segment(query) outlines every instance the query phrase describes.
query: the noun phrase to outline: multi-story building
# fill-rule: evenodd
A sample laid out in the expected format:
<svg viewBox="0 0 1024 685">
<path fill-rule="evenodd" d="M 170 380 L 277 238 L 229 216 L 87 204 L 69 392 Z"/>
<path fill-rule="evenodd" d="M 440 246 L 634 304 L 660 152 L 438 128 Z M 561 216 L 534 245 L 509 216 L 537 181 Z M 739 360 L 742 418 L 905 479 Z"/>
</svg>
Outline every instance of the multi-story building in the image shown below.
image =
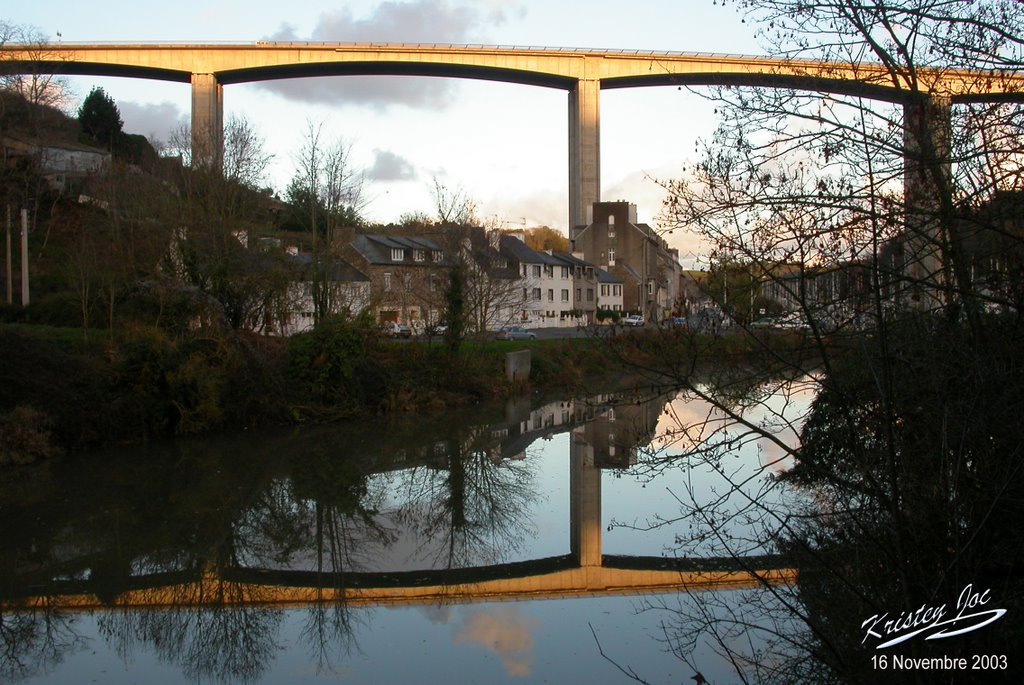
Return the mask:
<svg viewBox="0 0 1024 685">
<path fill-rule="evenodd" d="M 448 281 L 448 271 L 451 266 L 450 257 L 441 243 L 429 238 L 374 235 L 357 235 L 342 246 L 343 253 L 354 266 L 369 277 L 371 285 L 370 308 L 377 322 L 395 322 L 412 326 L 434 323 L 441 319 L 444 309 L 444 294 Z"/>
<path fill-rule="evenodd" d="M 371 285 L 370 278 L 341 258 L 333 258 L 324 270 L 325 299 L 330 315 L 340 315 L 350 318 L 357 316 L 371 303 Z M 308 255 L 292 255 L 296 269 L 296 280 L 289 286 L 287 306 L 277 325 L 271 328 L 272 332 L 287 336 L 311 330 L 315 323 L 312 270 L 312 258 Z"/>
<path fill-rule="evenodd" d="M 635 204 L 621 202 L 598 202 L 593 205 L 593 220 L 589 225 L 573 227 L 571 239 L 574 252 L 582 254 L 584 259 L 623 281 L 623 307 L 625 311 L 643 314 L 648 320 L 658 320 L 672 311 L 678 291 L 679 272 L 678 255 L 650 226 L 637 222 Z"/>
<path fill-rule="evenodd" d="M 509 256 L 518 267 L 522 306 L 519 324 L 528 327 L 555 327 L 576 325 L 575 307 L 573 299 L 575 285 L 570 263 L 552 254 L 532 250 L 517 235 L 503 235 L 500 242 L 501 251 Z"/>
<path fill-rule="evenodd" d="M 607 312 L 622 312 L 624 308 L 623 301 L 623 291 L 624 285 L 622 279 L 617 277 L 602 269 L 595 267 L 595 272 L 597 276 L 598 286 L 598 290 L 597 309 Z"/>
</svg>

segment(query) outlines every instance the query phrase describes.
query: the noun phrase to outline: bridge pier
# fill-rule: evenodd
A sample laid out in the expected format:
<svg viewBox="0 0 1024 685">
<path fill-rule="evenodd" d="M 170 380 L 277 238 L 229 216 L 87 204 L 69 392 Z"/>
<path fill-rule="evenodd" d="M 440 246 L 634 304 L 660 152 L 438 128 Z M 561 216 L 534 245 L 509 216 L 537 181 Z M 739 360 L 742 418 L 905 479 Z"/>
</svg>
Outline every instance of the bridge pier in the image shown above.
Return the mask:
<svg viewBox="0 0 1024 685">
<path fill-rule="evenodd" d="M 952 226 L 951 103 L 949 98 L 930 96 L 904 104 L 904 200 L 907 238 L 902 278 L 909 282 L 902 295 L 909 305 L 927 311 L 935 310 L 945 304 L 942 293 L 949 282 L 946 246 L 956 228 Z"/>
<path fill-rule="evenodd" d="M 580 567 L 585 568 L 601 567 L 602 563 L 602 552 L 601 469 L 594 464 L 594 448 L 584 443 L 579 443 L 574 436 L 570 440 L 570 552 L 577 560 Z"/>
<path fill-rule="evenodd" d="M 580 79 L 569 92 L 569 233 L 571 237 L 575 228 L 589 223 L 589 214 L 594 202 L 600 201 L 600 154 L 599 117 L 600 79 Z"/>
<path fill-rule="evenodd" d="M 205 166 L 220 169 L 222 163 L 223 137 L 223 86 L 218 82 L 215 74 L 205 73 L 192 73 L 191 77 L 192 93 L 191 130 L 192 159 L 194 166 Z"/>
</svg>

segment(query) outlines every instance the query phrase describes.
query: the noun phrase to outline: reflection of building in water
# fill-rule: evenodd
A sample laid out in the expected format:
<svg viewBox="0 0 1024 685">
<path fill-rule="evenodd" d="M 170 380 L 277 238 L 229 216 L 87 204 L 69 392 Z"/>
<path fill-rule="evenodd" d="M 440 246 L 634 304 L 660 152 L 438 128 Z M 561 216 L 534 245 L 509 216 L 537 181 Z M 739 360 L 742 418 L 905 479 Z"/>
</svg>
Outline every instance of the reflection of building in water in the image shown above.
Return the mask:
<svg viewBox="0 0 1024 685">
<path fill-rule="evenodd" d="M 658 417 L 671 396 L 667 394 L 639 399 L 619 394 L 603 394 L 584 399 L 554 401 L 535 408 L 531 407 L 529 398 L 508 401 L 504 423 L 489 425 L 490 435 L 494 443 L 492 449 L 500 453 L 502 459 L 523 458 L 528 447 L 538 439 L 550 439 L 555 435 L 572 430 L 573 442 L 589 453 L 588 462 L 600 468 L 628 468 L 637 462 L 637 449 L 646 447 L 654 437 Z"/>
<path fill-rule="evenodd" d="M 630 400 L 619 396 L 605 398 L 604 402 L 594 406 L 590 420 L 574 428 L 572 434 L 572 450 L 582 450 L 585 462 L 600 468 L 627 469 L 636 464 L 638 451 L 647 447 L 655 437 L 658 419 L 672 395 L 666 394 L 643 399 Z"/>
</svg>

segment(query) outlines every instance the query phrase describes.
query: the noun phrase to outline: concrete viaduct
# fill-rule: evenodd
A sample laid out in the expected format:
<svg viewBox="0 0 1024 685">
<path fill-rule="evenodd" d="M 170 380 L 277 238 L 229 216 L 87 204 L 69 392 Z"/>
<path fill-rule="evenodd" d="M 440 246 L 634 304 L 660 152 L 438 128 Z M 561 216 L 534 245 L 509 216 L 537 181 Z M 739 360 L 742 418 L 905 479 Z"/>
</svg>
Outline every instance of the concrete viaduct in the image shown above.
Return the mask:
<svg viewBox="0 0 1024 685">
<path fill-rule="evenodd" d="M 853 95 L 902 104 L 909 108 L 975 101 L 1018 100 L 1024 92 L 1024 75 L 954 71 L 902 73 L 877 66 L 696 53 L 569 49 L 472 45 L 367 43 L 350 44 L 257 42 L 244 44 L 69 44 L 37 46 L 9 45 L 0 47 L 0 58 L 8 68 L 47 69 L 60 74 L 133 77 L 192 83 L 193 159 L 214 161 L 221 144 L 224 85 L 287 78 L 344 75 L 413 75 L 483 79 L 562 89 L 568 92 L 569 144 L 569 226 L 586 224 L 587 211 L 600 197 L 599 115 L 601 90 L 652 85 L 726 85 L 775 87 Z"/>
</svg>

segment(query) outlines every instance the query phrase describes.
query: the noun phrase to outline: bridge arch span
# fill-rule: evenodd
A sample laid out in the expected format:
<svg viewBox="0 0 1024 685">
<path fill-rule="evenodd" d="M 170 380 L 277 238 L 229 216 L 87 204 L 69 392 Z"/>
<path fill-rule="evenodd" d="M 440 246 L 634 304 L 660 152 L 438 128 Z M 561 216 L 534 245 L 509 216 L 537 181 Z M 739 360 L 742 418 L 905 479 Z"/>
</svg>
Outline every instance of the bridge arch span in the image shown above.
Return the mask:
<svg viewBox="0 0 1024 685">
<path fill-rule="evenodd" d="M 132 77 L 192 83 L 193 159 L 213 159 L 221 143 L 224 85 L 291 78 L 348 75 L 404 75 L 481 79 L 561 89 L 568 91 L 570 226 L 585 223 L 586 211 L 600 196 L 599 110 L 601 90 L 662 85 L 710 86 L 725 85 L 782 88 L 859 96 L 917 107 L 934 95 L 945 104 L 975 101 L 1024 100 L 1024 74 L 927 71 L 915 72 L 913 83 L 879 65 L 835 63 L 700 53 L 436 44 L 353 43 L 347 44 L 258 42 L 241 44 L 71 44 L 32 46 L 7 44 L 0 47 L 0 59 L 7 67 L 29 71 L 43 67 L 63 74 Z"/>
</svg>

